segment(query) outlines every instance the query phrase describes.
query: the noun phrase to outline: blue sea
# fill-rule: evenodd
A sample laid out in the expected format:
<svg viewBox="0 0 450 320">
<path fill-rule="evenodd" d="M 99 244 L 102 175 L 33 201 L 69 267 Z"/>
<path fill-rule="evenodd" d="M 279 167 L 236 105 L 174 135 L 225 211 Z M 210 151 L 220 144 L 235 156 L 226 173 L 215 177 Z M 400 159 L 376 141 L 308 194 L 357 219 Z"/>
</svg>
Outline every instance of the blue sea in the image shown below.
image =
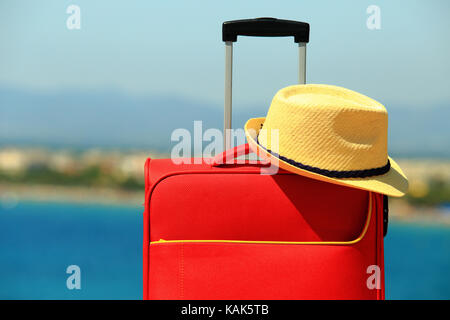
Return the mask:
<svg viewBox="0 0 450 320">
<path fill-rule="evenodd" d="M 0 299 L 142 299 L 142 207 L 68 204 L 19 202 L 16 206 L 0 208 Z M 450 228 L 446 227 L 391 223 L 388 235 L 385 240 L 386 299 L 450 299 Z M 71 275 L 65 272 L 69 265 L 78 265 L 81 271 L 81 290 L 69 290 L 66 285 L 66 280 Z"/>
</svg>

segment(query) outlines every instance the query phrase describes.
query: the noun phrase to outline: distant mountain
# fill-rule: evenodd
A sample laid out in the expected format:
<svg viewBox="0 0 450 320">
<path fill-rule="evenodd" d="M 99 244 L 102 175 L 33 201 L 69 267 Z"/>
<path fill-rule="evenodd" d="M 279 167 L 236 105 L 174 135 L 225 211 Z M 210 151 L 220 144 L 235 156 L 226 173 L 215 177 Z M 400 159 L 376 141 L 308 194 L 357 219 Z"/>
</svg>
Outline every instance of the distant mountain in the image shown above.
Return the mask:
<svg viewBox="0 0 450 320">
<path fill-rule="evenodd" d="M 389 113 L 389 150 L 392 150 L 392 155 L 397 155 L 405 157 L 429 157 L 446 158 L 450 157 L 450 103 L 446 104 L 434 105 L 419 108 L 411 107 L 391 107 L 388 109 Z"/>
<path fill-rule="evenodd" d="M 51 94 L 36 93 L 0 87 L 0 144 L 41 145 L 76 148 L 97 147 L 126 148 L 145 148 L 168 152 L 173 144 L 170 140 L 171 132 L 177 128 L 185 128 L 193 132 L 193 120 L 203 120 L 203 130 L 210 128 L 222 128 L 223 105 L 212 105 L 175 96 L 133 97 L 114 91 L 82 92 L 62 92 Z M 389 107 L 389 148 L 394 156 L 417 156 L 450 157 L 450 131 L 448 123 L 450 116 L 450 104 L 424 108 L 408 107 Z M 238 101 L 234 103 L 233 124 L 234 128 L 241 127 L 249 117 L 263 116 L 269 106 L 240 106 Z"/>
<path fill-rule="evenodd" d="M 0 89 L 0 140 L 5 143 L 40 144 L 74 147 L 90 147 L 94 146 L 150 148 L 165 151 L 169 149 L 171 132 L 177 128 L 192 129 L 192 121 L 197 120 L 204 120 L 204 127 L 222 127 L 220 106 L 208 106 L 204 104 L 175 97 L 162 97 L 138 98 L 127 96 L 118 92 L 65 92 L 54 94 L 40 94 Z"/>
</svg>

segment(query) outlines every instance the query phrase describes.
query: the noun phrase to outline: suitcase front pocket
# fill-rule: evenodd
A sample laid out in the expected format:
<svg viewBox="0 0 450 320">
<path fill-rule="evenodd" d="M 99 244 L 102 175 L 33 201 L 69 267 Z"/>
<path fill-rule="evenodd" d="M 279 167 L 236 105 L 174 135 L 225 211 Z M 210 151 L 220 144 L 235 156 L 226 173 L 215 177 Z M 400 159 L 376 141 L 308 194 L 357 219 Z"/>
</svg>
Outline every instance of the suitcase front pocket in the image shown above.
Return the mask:
<svg viewBox="0 0 450 320">
<path fill-rule="evenodd" d="M 366 284 L 367 278 L 366 267 L 375 263 L 369 257 L 364 256 L 356 246 L 322 245 L 313 245 L 213 242 L 157 242 L 150 245 L 149 299 L 315 299 L 375 299 L 377 294 L 375 290 L 369 290 Z"/>
<path fill-rule="evenodd" d="M 158 183 L 151 195 L 150 205 L 148 209 L 150 216 L 150 241 L 167 240 L 186 240 L 209 239 L 253 241 L 318 242 L 349 242 L 360 235 L 368 215 L 368 209 L 371 205 L 371 192 L 355 189 L 312 180 L 298 175 L 283 174 L 272 176 L 253 174 L 235 174 L 206 175 L 198 174 L 171 176 Z"/>
</svg>

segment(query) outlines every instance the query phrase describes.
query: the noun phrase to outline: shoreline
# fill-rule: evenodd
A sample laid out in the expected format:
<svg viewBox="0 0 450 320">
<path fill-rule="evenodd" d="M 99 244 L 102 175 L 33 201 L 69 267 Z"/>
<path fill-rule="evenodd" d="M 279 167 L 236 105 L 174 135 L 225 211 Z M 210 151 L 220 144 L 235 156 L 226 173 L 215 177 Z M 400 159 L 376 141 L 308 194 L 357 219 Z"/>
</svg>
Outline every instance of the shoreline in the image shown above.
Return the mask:
<svg viewBox="0 0 450 320">
<path fill-rule="evenodd" d="M 20 201 L 42 202 L 61 203 L 88 204 L 116 205 L 141 206 L 144 202 L 144 190 L 140 191 L 128 191 L 111 188 L 103 188 L 95 187 L 95 188 L 75 186 L 36 185 L 0 184 L 0 202 L 3 207 L 11 206 Z"/>
<path fill-rule="evenodd" d="M 144 190 L 140 191 L 128 191 L 111 188 L 72 186 L 38 185 L 8 184 L 0 184 L 0 207 L 5 209 L 12 208 L 22 201 L 26 202 L 47 203 L 57 203 L 80 204 L 101 205 L 142 207 L 144 202 Z M 394 199 L 390 204 L 390 210 L 389 221 L 417 225 L 428 225 L 432 226 L 436 225 L 450 227 L 450 214 L 436 208 L 415 208 L 405 204 L 402 200 Z"/>
</svg>

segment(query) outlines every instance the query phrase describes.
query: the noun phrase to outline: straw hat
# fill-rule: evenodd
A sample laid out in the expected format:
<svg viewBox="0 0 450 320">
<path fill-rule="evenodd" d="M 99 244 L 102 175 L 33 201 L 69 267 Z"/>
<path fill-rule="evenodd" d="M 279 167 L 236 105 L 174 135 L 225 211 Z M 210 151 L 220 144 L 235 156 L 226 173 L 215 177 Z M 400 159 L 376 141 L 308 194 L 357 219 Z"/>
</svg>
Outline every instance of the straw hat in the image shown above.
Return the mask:
<svg viewBox="0 0 450 320">
<path fill-rule="evenodd" d="M 247 121 L 245 131 L 251 149 L 260 156 L 269 160 L 281 168 L 300 175 L 327 182 L 371 191 L 396 197 L 402 197 L 408 189 L 407 178 L 394 160 L 387 156 L 387 144 L 388 115 L 385 107 L 373 99 L 353 91 L 338 86 L 309 84 L 290 86 L 280 90 L 274 97 L 266 118 L 254 118 Z"/>
</svg>

